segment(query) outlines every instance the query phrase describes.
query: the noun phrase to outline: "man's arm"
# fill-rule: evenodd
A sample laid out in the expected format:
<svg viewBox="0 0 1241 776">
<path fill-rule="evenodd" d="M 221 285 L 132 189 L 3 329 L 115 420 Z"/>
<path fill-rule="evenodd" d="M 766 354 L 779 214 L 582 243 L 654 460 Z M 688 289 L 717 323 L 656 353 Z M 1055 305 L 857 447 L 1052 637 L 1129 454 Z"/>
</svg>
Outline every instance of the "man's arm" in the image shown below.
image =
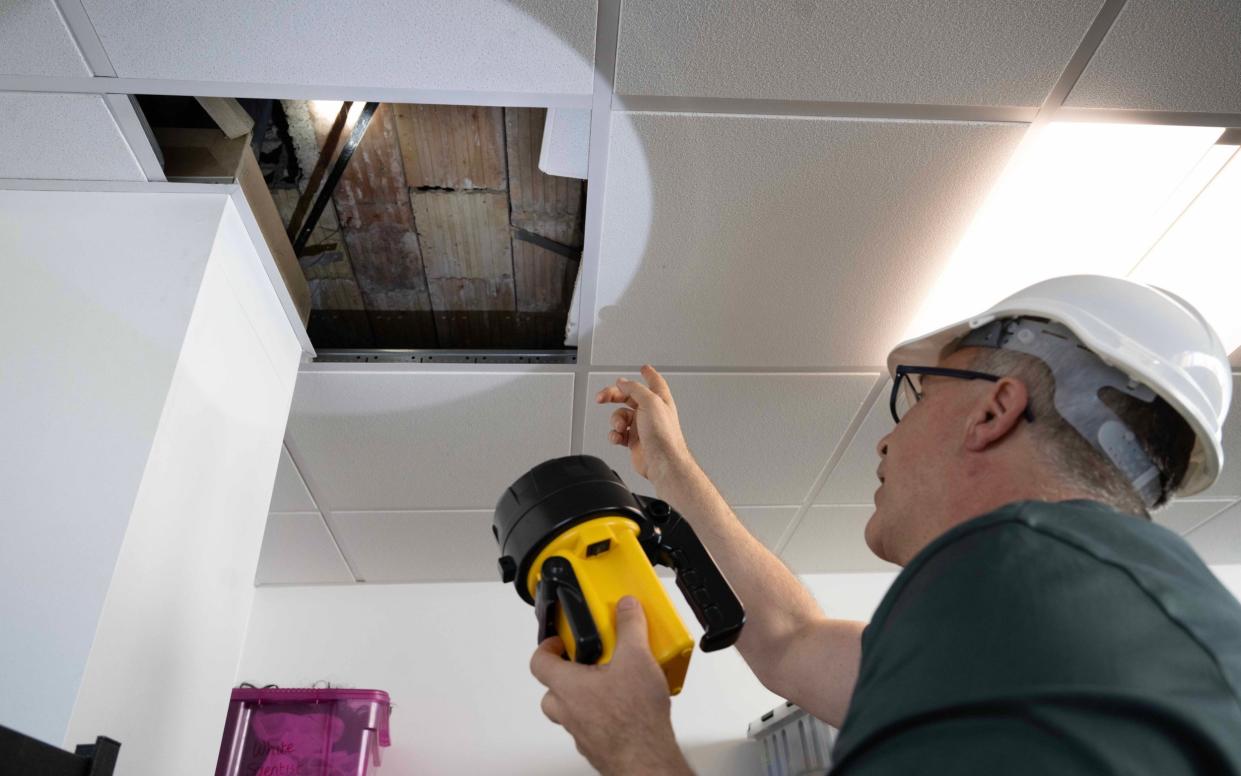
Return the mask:
<svg viewBox="0 0 1241 776">
<path fill-rule="evenodd" d="M 699 466 L 691 459 L 676 463 L 655 485 L 656 495 L 685 516 L 746 607 L 746 623 L 735 645 L 761 682 L 772 691 L 798 704 L 814 716 L 838 727 L 843 720 L 859 671 L 861 634 L 866 623 L 828 618 L 796 576 L 746 529 Z"/>
<path fill-rule="evenodd" d="M 636 471 L 654 483 L 657 495 L 685 516 L 735 590 L 746 609 L 747 621 L 736 646 L 762 683 L 776 693 L 797 703 L 814 715 L 838 727 L 847 709 L 860 664 L 860 639 L 865 623 L 827 619 L 812 596 L 789 569 L 746 530 L 690 453 L 682 435 L 675 405 L 665 379 L 648 365 L 641 370 L 648 385 L 623 379 L 599 392 L 597 401 L 627 405 L 614 411 L 608 441 L 629 449 Z"/>
</svg>

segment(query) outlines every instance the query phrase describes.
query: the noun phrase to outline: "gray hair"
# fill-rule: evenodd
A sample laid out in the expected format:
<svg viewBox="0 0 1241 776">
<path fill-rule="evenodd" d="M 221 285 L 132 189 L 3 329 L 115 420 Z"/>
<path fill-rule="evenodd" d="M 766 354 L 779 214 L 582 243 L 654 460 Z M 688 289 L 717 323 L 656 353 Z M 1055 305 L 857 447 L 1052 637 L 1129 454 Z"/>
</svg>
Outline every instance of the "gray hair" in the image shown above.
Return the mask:
<svg viewBox="0 0 1241 776">
<path fill-rule="evenodd" d="M 1062 476 L 1065 482 L 1120 511 L 1149 519 L 1149 513 L 1141 497 L 1122 473 L 1106 456 L 1094 447 L 1056 411 L 1054 400 L 1055 383 L 1051 370 L 1038 358 L 1022 353 L 995 348 L 984 348 L 975 355 L 970 366 L 973 370 L 1017 378 L 1026 386 L 1035 421 L 1029 428 L 1043 444 L 1038 446 L 1045 463 Z M 1106 387 L 1100 390 L 1100 398 L 1137 437 L 1141 446 L 1160 472 L 1160 496 L 1152 506 L 1159 507 L 1165 504 L 1184 476 L 1194 444 L 1194 432 L 1176 411 L 1160 397 L 1149 403 L 1138 401 L 1112 388 Z"/>
</svg>

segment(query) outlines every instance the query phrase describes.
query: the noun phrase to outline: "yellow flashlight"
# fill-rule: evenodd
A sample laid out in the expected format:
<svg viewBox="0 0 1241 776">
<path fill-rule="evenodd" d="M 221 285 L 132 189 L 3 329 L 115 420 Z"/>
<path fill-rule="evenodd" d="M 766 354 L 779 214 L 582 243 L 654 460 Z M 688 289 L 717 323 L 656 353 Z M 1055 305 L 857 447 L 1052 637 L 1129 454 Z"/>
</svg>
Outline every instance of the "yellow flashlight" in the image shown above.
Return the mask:
<svg viewBox="0 0 1241 776">
<path fill-rule="evenodd" d="M 539 641 L 556 634 L 562 638 L 568 658 L 580 663 L 608 663 L 616 644 L 616 603 L 627 594 L 640 600 L 647 619 L 651 650 L 666 676 L 670 693 L 676 695 L 682 688 L 694 643 L 652 567 L 658 563 L 674 569 L 678 586 L 705 631 L 699 646 L 708 652 L 733 645 L 745 621 L 744 610 L 731 587 L 684 518 L 663 501 L 632 493 L 603 460 L 590 456 L 568 456 L 539 464 L 516 481 L 497 502 L 492 532 L 500 548 L 499 570 L 504 583 L 513 582 L 522 599 L 535 606 Z"/>
</svg>

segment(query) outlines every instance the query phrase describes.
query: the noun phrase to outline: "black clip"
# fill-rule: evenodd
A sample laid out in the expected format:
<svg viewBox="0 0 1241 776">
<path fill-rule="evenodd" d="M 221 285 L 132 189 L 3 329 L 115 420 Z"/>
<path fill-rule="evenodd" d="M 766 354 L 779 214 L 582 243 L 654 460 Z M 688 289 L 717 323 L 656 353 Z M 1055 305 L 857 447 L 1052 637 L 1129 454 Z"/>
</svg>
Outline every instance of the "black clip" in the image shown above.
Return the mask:
<svg viewBox="0 0 1241 776">
<path fill-rule="evenodd" d="M 589 664 L 596 663 L 602 655 L 603 647 L 599 633 L 571 564 L 567 559 L 553 555 L 542 564 L 541 579 L 537 586 L 535 601 L 539 643 L 552 636 L 559 635 L 556 631 L 556 606 L 562 607 L 575 645 L 575 662 Z"/>
<path fill-rule="evenodd" d="M 676 574 L 676 582 L 705 632 L 699 643 L 702 650 L 708 652 L 726 648 L 735 643 L 745 622 L 745 612 L 734 591 L 692 529 L 682 516 L 662 500 L 635 494 L 647 516 L 655 526 L 655 530 L 643 543 L 650 561 L 672 568 Z"/>
</svg>

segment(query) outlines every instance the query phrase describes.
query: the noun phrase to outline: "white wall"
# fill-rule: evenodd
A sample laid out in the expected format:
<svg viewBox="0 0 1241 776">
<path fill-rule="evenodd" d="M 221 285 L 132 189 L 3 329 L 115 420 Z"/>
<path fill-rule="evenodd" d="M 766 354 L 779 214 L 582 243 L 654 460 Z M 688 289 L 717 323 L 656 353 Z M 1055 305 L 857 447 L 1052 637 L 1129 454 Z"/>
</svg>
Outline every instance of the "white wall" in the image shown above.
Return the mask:
<svg viewBox="0 0 1241 776">
<path fill-rule="evenodd" d="M 119 551 L 224 205 L 226 195 L 44 192 L 0 190 L 0 582 L 0 723 L 56 744 L 62 740 Z"/>
<path fill-rule="evenodd" d="M 67 746 L 104 734 L 121 741 L 121 774 L 212 774 L 220 733 L 249 618 L 255 570 L 301 350 L 283 314 L 232 201 L 227 202 L 137 496 L 65 740 Z"/>
<path fill-rule="evenodd" d="M 543 774 L 554 776 L 592 772 L 564 732 L 544 718 L 538 706 L 543 690 L 529 674 L 527 663 L 535 645 L 533 612 L 510 587 L 497 582 L 381 585 L 271 586 L 258 588 L 238 681 L 294 687 L 324 680 L 336 685 L 389 691 L 394 705 L 391 719 L 392 747 L 384 751 L 383 776 L 414 776 L 469 773 Z M 673 725 L 696 773 L 726 776 L 751 776 L 762 772 L 756 747 L 745 739 L 746 725 L 782 701 L 759 685 L 735 650 L 694 655 L 683 693 L 673 699 Z M 868 621 L 896 574 L 890 573 L 804 575 L 802 580 L 830 616 Z M 1241 594 L 1241 565 L 1212 568 L 1234 595 Z M 692 617 L 670 579 L 664 579 L 682 615 L 696 632 Z"/>
<path fill-rule="evenodd" d="M 536 644 L 533 609 L 519 599 L 511 586 L 492 583 L 261 587 L 257 592 L 238 681 L 304 687 L 320 679 L 353 687 L 387 690 L 393 699 L 392 738 L 381 773 L 387 776 L 472 773 L 573 774 L 591 771 L 563 730 L 546 720 L 538 708 L 543 689 L 530 675 L 527 664 Z M 758 749 L 745 739 L 746 725 L 782 701 L 759 685 L 735 650 L 694 655 L 682 694 L 673 699 L 673 725 L 692 765 L 699 773 L 749 775 L 759 772 Z M 867 619 L 893 578 L 893 574 L 811 575 L 806 582 L 830 614 Z M 692 632 L 700 631 L 671 580 L 664 580 Z"/>
</svg>

